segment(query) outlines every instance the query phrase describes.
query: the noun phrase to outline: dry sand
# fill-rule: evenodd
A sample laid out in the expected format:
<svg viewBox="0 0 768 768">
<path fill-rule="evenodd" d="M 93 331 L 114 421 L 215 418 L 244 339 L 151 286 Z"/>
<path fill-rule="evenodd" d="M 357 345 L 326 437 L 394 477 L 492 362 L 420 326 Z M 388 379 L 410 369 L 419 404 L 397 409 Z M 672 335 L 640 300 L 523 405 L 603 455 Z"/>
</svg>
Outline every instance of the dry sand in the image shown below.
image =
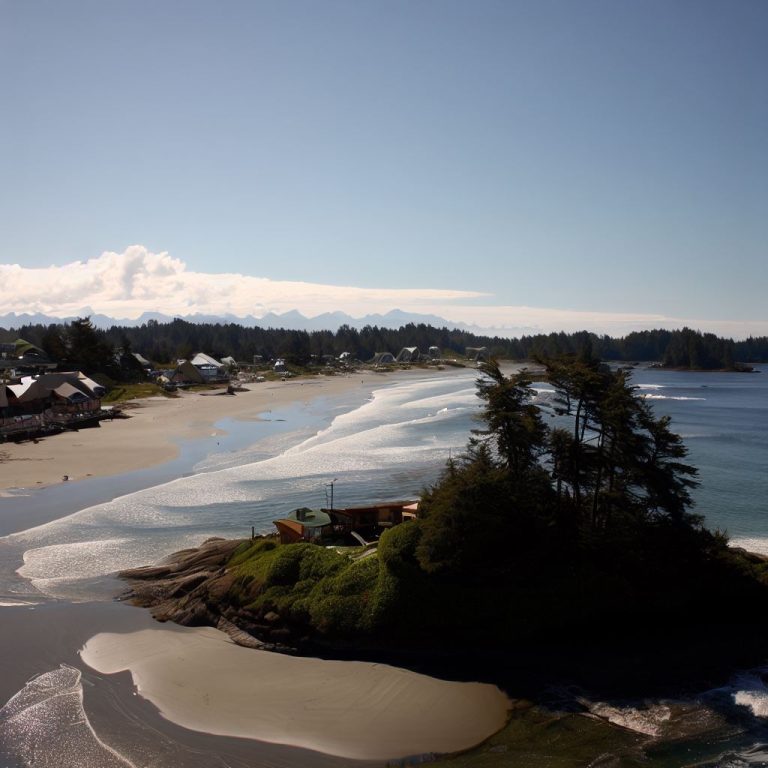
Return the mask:
<svg viewBox="0 0 768 768">
<path fill-rule="evenodd" d="M 509 701 L 497 687 L 485 684 L 448 682 L 382 664 L 291 657 L 235 646 L 224 633 L 211 628 L 143 630 L 127 634 L 101 633 L 90 639 L 80 653 L 84 662 L 100 673 L 112 674 L 129 669 L 139 693 L 158 707 L 163 717 L 184 727 L 211 734 L 240 737 L 304 748 L 342 757 L 371 760 L 385 760 L 436 752 L 456 752 L 476 745 L 505 726 Z"/>
<path fill-rule="evenodd" d="M 127 411 L 131 418 L 101 421 L 100 427 L 58 434 L 34 441 L 0 444 L 0 496 L 4 490 L 35 488 L 63 482 L 65 474 L 70 481 L 93 477 L 113 475 L 154 466 L 173 459 L 179 454 L 178 440 L 215 434 L 214 424 L 223 418 L 254 419 L 266 411 L 295 402 L 308 401 L 320 396 L 332 396 L 366 386 L 370 389 L 382 382 L 381 375 L 320 377 L 282 382 L 249 383 L 246 390 L 235 395 L 217 394 L 220 390 L 205 392 L 182 392 L 174 398 L 159 397 L 135 401 Z"/>
</svg>

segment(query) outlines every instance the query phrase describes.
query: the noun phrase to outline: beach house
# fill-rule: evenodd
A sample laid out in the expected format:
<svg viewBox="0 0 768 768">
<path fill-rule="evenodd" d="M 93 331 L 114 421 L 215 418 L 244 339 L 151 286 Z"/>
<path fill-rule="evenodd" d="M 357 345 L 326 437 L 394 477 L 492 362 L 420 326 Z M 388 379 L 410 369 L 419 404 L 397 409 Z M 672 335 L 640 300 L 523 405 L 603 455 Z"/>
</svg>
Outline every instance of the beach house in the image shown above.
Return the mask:
<svg viewBox="0 0 768 768">
<path fill-rule="evenodd" d="M 364 506 L 317 510 L 302 508 L 293 511 L 283 518 L 273 521 L 279 533 L 281 543 L 286 544 L 304 541 L 323 544 L 333 541 L 346 541 L 350 543 L 366 544 L 375 542 L 385 530 L 418 516 L 418 500 L 386 502 Z"/>
<path fill-rule="evenodd" d="M 0 438 L 14 438 L 93 425 L 107 414 L 101 407 L 101 399 L 106 392 L 105 388 L 80 371 L 41 374 L 37 376 L 25 376 L 15 383 L 0 385 Z"/>
<path fill-rule="evenodd" d="M 418 347 L 404 347 L 399 353 L 396 358 L 396 361 L 400 363 L 417 362 L 420 358 L 420 353 Z"/>
</svg>

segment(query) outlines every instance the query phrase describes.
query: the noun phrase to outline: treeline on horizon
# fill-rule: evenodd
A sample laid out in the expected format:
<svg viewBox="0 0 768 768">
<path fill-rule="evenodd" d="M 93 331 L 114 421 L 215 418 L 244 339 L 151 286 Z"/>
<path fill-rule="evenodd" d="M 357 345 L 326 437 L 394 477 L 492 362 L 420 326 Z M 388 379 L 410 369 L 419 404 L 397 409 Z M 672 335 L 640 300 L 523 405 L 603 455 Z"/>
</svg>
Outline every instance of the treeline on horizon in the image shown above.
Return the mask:
<svg viewBox="0 0 768 768">
<path fill-rule="evenodd" d="M 467 347 L 486 347 L 491 357 L 521 360 L 580 353 L 586 349 L 601 359 L 616 361 L 658 362 L 664 366 L 697 369 L 735 369 L 741 364 L 768 362 L 768 336 L 754 337 L 738 341 L 686 328 L 671 331 L 662 329 L 634 332 L 619 338 L 587 332 L 538 334 L 513 338 L 483 336 L 457 329 L 437 328 L 423 324 L 408 324 L 397 329 L 367 326 L 359 330 L 343 324 L 337 331 L 308 331 L 243 326 L 235 323 L 195 324 L 180 318 L 167 323 L 150 321 L 140 326 L 113 326 L 107 330 L 92 329 L 102 344 L 115 350 L 138 352 L 154 363 L 163 364 L 190 357 L 200 350 L 217 358 L 231 356 L 240 362 L 249 363 L 259 354 L 265 361 L 281 357 L 300 366 L 328 354 L 337 357 L 344 352 L 361 361 L 369 361 L 378 352 L 391 352 L 396 355 L 402 347 L 418 347 L 421 352 L 437 346 L 444 357 L 464 357 Z M 66 350 L 71 344 L 70 324 L 36 325 L 0 330 L 0 341 L 9 342 L 22 338 L 41 348 L 54 360 L 77 359 L 76 350 Z"/>
</svg>

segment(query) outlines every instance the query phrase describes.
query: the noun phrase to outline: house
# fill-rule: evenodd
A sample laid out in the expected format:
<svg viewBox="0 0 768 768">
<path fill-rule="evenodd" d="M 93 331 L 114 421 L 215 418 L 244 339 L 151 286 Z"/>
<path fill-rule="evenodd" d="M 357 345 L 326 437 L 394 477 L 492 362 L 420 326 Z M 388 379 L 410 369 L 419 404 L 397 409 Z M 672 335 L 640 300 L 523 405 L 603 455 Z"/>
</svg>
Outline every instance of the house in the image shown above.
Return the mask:
<svg viewBox="0 0 768 768">
<path fill-rule="evenodd" d="M 107 391 L 106 388 L 84 374 L 80 371 L 69 371 L 43 374 L 36 376 L 26 376 L 21 378 L 21 384 L 29 384 L 34 382 L 49 390 L 53 391 L 62 384 L 67 383 L 74 386 L 80 391 L 89 399 L 99 399 L 105 395 Z"/>
<path fill-rule="evenodd" d="M 465 354 L 467 358 L 476 362 L 488 361 L 489 355 L 487 347 L 466 347 Z"/>
<path fill-rule="evenodd" d="M 228 380 L 227 370 L 223 363 L 204 353 L 198 352 L 191 360 L 192 365 L 198 369 L 202 376 L 205 382 L 209 382 L 224 381 Z"/>
<path fill-rule="evenodd" d="M 43 350 L 28 342 L 23 339 L 18 339 L 14 342 L 0 344 L 0 371 L 10 371 L 12 375 L 20 373 L 38 373 L 56 369 L 57 363 L 49 358 Z"/>
<path fill-rule="evenodd" d="M 406 520 L 416 517 L 419 503 L 410 499 L 409 501 L 397 501 L 365 506 L 328 510 L 334 525 L 334 534 L 357 534 L 367 541 L 376 540 L 384 530 L 400 524 Z"/>
<path fill-rule="evenodd" d="M 390 365 L 395 363 L 395 359 L 391 352 L 376 352 L 371 362 L 374 366 L 385 365 Z"/>
<path fill-rule="evenodd" d="M 2 393 L 0 397 L 0 436 L 34 435 L 61 429 L 93 425 L 107 413 L 101 409 L 101 397 L 106 393 L 106 389 L 79 371 L 24 376 L 18 383 L 0 386 Z"/>
<path fill-rule="evenodd" d="M 194 365 L 188 360 L 179 360 L 176 368 L 168 378 L 171 383 L 178 384 L 202 384 L 206 381 L 200 369 Z"/>
<path fill-rule="evenodd" d="M 418 501 L 396 501 L 357 507 L 315 510 L 303 508 L 294 511 L 284 518 L 274 521 L 279 533 L 281 542 L 285 544 L 301 541 L 324 543 L 330 540 L 355 540 L 359 543 L 376 541 L 385 530 L 416 517 L 418 513 Z"/>
<path fill-rule="evenodd" d="M 440 348 L 436 346 L 430 346 L 428 352 L 428 357 L 433 360 L 442 358 L 442 356 Z"/>
<path fill-rule="evenodd" d="M 279 533 L 281 543 L 286 544 L 304 541 L 317 542 L 332 535 L 332 521 L 330 515 L 325 511 L 306 508 L 298 508 L 284 518 L 274 521 Z"/>
<path fill-rule="evenodd" d="M 396 361 L 400 363 L 417 362 L 421 356 L 417 347 L 404 347 L 397 356 Z"/>
<path fill-rule="evenodd" d="M 132 352 L 131 354 L 143 370 L 148 371 L 152 370 L 153 367 L 151 362 L 144 357 L 138 352 Z"/>
</svg>

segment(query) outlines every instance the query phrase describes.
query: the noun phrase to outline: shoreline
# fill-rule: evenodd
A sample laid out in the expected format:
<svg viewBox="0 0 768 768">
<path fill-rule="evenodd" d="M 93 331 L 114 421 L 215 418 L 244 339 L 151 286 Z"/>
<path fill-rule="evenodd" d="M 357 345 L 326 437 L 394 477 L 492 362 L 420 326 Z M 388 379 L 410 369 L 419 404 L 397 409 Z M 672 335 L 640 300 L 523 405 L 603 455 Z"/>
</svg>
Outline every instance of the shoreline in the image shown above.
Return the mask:
<svg viewBox="0 0 768 768">
<path fill-rule="evenodd" d="M 329 660 L 285 655 L 235 645 L 223 632 L 209 627 L 173 628 L 160 627 L 126 634 L 99 633 L 88 641 L 79 653 L 84 663 L 102 675 L 130 671 L 138 693 L 157 707 L 163 717 L 186 728 L 211 735 L 236 737 L 305 749 L 349 759 L 382 761 L 434 754 L 449 754 L 474 747 L 504 727 L 510 703 L 506 695 L 493 685 L 442 680 L 380 663 Z"/>
<path fill-rule="evenodd" d="M 173 398 L 161 397 L 130 401 L 126 418 L 101 421 L 99 426 L 18 443 L 0 444 L 0 498 L 12 496 L 17 492 L 34 490 L 94 478 L 108 477 L 160 466 L 180 456 L 182 442 L 207 437 L 215 438 L 226 435 L 226 431 L 216 426 L 221 420 L 258 421 L 272 409 L 310 401 L 322 396 L 337 397 L 378 382 L 367 372 L 361 376 L 323 377 L 283 382 L 254 384 L 232 396 L 217 392 L 184 392 Z"/>
<path fill-rule="evenodd" d="M 300 659 L 242 649 L 219 630 L 159 626 L 148 612 L 118 603 L 95 603 L 74 610 L 107 618 L 86 628 L 68 621 L 67 635 L 78 637 L 61 656 L 56 650 L 61 644 L 51 639 L 43 668 L 31 657 L 22 681 L 68 661 L 83 670 L 87 718 L 94 720 L 95 732 L 127 758 L 132 752 L 114 735 L 122 706 L 138 706 L 150 728 L 163 731 L 192 728 L 187 738 L 210 754 L 217 744 L 236 744 L 238 750 L 280 755 L 289 766 L 294 755 L 308 765 L 349 765 L 459 751 L 476 746 L 506 724 L 508 698 L 493 685 L 449 683 L 377 663 Z M 323 413 L 329 399 L 329 416 L 348 401 L 369 397 L 372 391 L 409 378 L 429 378 L 431 374 L 420 369 L 375 376 L 368 372 L 344 378 L 253 387 L 251 391 L 233 396 L 187 395 L 176 401 L 153 401 L 136 410 L 134 418 L 106 424 L 104 429 L 72 435 L 80 442 L 93 441 L 92 454 L 98 454 L 110 440 L 127 441 L 128 426 L 135 438 L 156 441 L 142 463 L 161 455 L 173 460 L 184 440 L 222 435 L 221 422 L 262 420 L 269 412 L 318 401 L 317 411 Z M 162 663 L 160 669 L 139 669 L 147 659 L 131 659 L 132 640 L 150 649 L 153 657 L 169 647 L 195 658 L 187 664 Z M 46 602 L 5 608 L 37 625 L 36 616 L 56 611 L 62 619 L 70 613 L 66 605 Z M 41 482 L 26 497 L 31 500 L 47 493 L 60 499 L 97 484 L 57 481 L 43 491 Z M 129 703 L 91 714 L 88 699 L 103 699 L 119 689 Z M 70 440 L 51 439 L 26 448 L 56 450 L 58 462 L 71 452 Z M 132 471 L 119 461 L 99 466 L 101 478 Z M 107 652 L 113 669 L 105 670 L 85 652 L 99 647 Z M 252 713 L 254 700 L 271 711 Z M 270 709 L 277 699 L 280 706 L 277 716 Z M 244 664 L 254 675 L 241 676 Z M 232 430 L 247 436 L 250 432 L 246 424 L 244 430 Z M 100 476 L 92 472 L 74 480 Z M 255 691 L 264 689 L 268 695 L 254 696 Z M 39 639 L 48 648 L 48 636 Z M 20 688 L 10 686 L 7 696 Z M 212 701 L 217 690 L 222 700 Z"/>
</svg>

